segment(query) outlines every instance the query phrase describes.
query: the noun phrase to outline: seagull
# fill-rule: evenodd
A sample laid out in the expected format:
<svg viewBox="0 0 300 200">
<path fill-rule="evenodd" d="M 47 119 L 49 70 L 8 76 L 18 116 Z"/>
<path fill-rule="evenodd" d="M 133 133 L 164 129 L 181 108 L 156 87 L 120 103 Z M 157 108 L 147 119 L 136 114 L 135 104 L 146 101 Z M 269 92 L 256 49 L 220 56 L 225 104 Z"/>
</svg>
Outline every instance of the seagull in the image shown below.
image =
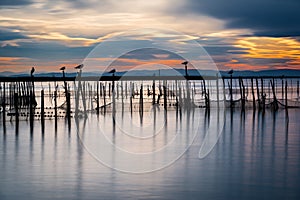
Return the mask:
<svg viewBox="0 0 300 200">
<path fill-rule="evenodd" d="M 36 68 L 32 67 L 31 72 L 31 77 L 35 71 L 35 69 Z"/>
<path fill-rule="evenodd" d="M 185 61 L 180 64 L 187 65 L 188 63 L 188 61 Z"/>
<path fill-rule="evenodd" d="M 116 69 L 113 69 L 108 72 L 109 73 L 115 73 L 116 71 Z"/>
<path fill-rule="evenodd" d="M 65 66 L 64 66 L 59 69 L 63 71 L 67 68 Z"/>
<path fill-rule="evenodd" d="M 227 73 L 229 74 L 233 74 L 233 69 L 232 69 Z"/>
<path fill-rule="evenodd" d="M 82 64 L 81 64 L 77 66 L 76 65 L 75 69 L 81 69 L 85 66 Z"/>
</svg>

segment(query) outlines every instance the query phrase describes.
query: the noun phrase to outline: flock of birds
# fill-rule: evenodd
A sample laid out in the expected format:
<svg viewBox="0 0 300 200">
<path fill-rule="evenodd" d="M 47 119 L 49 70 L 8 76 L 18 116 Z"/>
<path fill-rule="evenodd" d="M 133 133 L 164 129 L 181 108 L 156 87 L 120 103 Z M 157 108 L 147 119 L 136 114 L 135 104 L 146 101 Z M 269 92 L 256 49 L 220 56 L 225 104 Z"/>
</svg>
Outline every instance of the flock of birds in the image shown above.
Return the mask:
<svg viewBox="0 0 300 200">
<path fill-rule="evenodd" d="M 73 68 L 80 70 L 85 66 L 82 64 L 79 65 Z M 185 62 L 180 63 L 185 66 L 185 70 L 187 70 L 188 61 L 183 61 Z M 116 69 L 113 69 L 108 72 L 106 72 L 114 75 L 116 73 Z M 31 72 L 31 76 L 33 76 L 34 71 L 35 73 L 35 68 L 33 67 L 32 66 Z M 233 70 L 232 68 L 231 70 L 227 72 L 228 74 L 232 75 L 234 71 Z M 59 69 L 62 71 L 63 71 L 67 68 L 64 66 Z"/>
</svg>

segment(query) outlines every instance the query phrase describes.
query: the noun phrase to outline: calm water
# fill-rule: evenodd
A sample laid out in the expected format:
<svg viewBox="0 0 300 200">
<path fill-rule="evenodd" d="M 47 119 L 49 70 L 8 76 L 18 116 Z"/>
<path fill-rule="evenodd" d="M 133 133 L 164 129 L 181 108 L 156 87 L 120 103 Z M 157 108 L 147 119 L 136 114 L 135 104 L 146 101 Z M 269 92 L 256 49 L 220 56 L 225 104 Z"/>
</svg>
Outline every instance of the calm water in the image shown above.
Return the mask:
<svg viewBox="0 0 300 200">
<path fill-rule="evenodd" d="M 87 120 L 81 119 L 76 123 L 73 119 L 70 128 L 64 119 L 59 119 L 56 131 L 54 119 L 45 121 L 45 130 L 42 130 L 40 121 L 35 121 L 31 129 L 28 121 L 19 121 L 19 131 L 15 127 L 15 122 L 7 122 L 5 133 L 1 122 L 0 149 L 0 199 L 176 199 L 300 199 L 300 127 L 299 123 L 300 113 L 297 109 L 290 109 L 287 118 L 285 110 L 279 110 L 275 115 L 267 110 L 264 115 L 248 109 L 244 115 L 238 109 L 232 113 L 226 111 L 225 116 L 213 110 L 208 116 L 201 108 L 189 113 L 184 110 L 181 114 L 174 111 L 145 113 L 142 118 L 135 112 L 132 117 L 127 113 L 117 113 L 115 127 L 112 122 L 112 116 L 108 114 L 98 116 L 91 114 Z M 99 131 L 103 133 L 107 140 L 121 148 L 131 152 L 147 154 L 163 147 L 174 138 L 178 139 L 179 143 L 171 143 L 179 146 L 175 150 L 148 158 L 146 166 L 134 159 L 128 158 L 98 146 L 101 142 Z M 177 161 L 153 172 L 136 174 L 121 172 L 117 170 L 130 171 L 140 170 L 144 167 L 146 171 L 158 167 L 157 162 L 169 162 L 173 159 Z M 203 142 L 206 151 L 203 159 L 199 159 L 199 150 Z M 181 157 L 177 156 L 191 144 L 193 144 Z M 100 159 L 103 163 L 115 167 L 115 170 L 101 164 Z M 129 142 L 136 137 L 140 138 L 139 142 Z M 157 134 L 156 139 L 148 139 Z M 205 137 L 211 135 L 205 143 Z M 215 146 L 213 141 L 219 138 Z M 154 168 L 147 168 L 150 164 Z M 211 151 L 209 146 L 214 147 Z"/>
</svg>

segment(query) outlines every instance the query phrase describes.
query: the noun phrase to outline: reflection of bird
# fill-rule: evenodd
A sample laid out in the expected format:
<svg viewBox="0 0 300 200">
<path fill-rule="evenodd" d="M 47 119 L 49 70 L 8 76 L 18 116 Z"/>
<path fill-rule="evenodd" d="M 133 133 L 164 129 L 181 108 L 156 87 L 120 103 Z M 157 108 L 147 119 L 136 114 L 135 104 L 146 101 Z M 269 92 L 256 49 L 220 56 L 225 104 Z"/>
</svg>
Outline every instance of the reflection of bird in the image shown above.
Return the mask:
<svg viewBox="0 0 300 200">
<path fill-rule="evenodd" d="M 188 63 L 188 61 L 185 61 L 180 64 L 187 65 Z"/>
<path fill-rule="evenodd" d="M 76 65 L 75 69 L 81 69 L 85 66 L 82 64 L 81 64 L 77 66 Z"/>
<path fill-rule="evenodd" d="M 67 68 L 65 66 L 64 66 L 59 69 L 63 71 Z"/>
<path fill-rule="evenodd" d="M 31 72 L 31 77 L 35 71 L 35 69 L 36 68 L 32 67 Z"/>
<path fill-rule="evenodd" d="M 233 74 L 233 70 L 232 68 L 229 72 L 228 70 L 228 74 Z"/>
<path fill-rule="evenodd" d="M 113 69 L 108 72 L 109 73 L 115 73 L 116 71 L 116 69 Z"/>
</svg>

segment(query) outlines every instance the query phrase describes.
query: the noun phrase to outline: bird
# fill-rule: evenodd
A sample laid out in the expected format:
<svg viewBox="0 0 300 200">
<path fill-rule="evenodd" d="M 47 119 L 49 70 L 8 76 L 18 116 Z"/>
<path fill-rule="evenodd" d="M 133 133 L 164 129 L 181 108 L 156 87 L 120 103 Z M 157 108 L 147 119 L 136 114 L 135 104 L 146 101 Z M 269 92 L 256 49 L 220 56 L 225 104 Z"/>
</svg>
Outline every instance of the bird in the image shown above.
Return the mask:
<svg viewBox="0 0 300 200">
<path fill-rule="evenodd" d="M 228 74 L 233 74 L 233 70 L 232 68 L 229 72 L 228 70 Z"/>
<path fill-rule="evenodd" d="M 65 66 L 64 66 L 59 69 L 63 71 L 67 68 Z"/>
<path fill-rule="evenodd" d="M 35 69 L 36 68 L 32 67 L 31 72 L 31 77 L 35 71 Z"/>
<path fill-rule="evenodd" d="M 113 69 L 108 72 L 109 73 L 115 73 L 116 71 L 116 69 Z"/>
<path fill-rule="evenodd" d="M 185 61 L 180 64 L 187 65 L 188 63 L 188 61 Z"/>
<path fill-rule="evenodd" d="M 85 66 L 82 64 L 81 64 L 77 66 L 76 65 L 75 69 L 81 69 Z"/>
</svg>

